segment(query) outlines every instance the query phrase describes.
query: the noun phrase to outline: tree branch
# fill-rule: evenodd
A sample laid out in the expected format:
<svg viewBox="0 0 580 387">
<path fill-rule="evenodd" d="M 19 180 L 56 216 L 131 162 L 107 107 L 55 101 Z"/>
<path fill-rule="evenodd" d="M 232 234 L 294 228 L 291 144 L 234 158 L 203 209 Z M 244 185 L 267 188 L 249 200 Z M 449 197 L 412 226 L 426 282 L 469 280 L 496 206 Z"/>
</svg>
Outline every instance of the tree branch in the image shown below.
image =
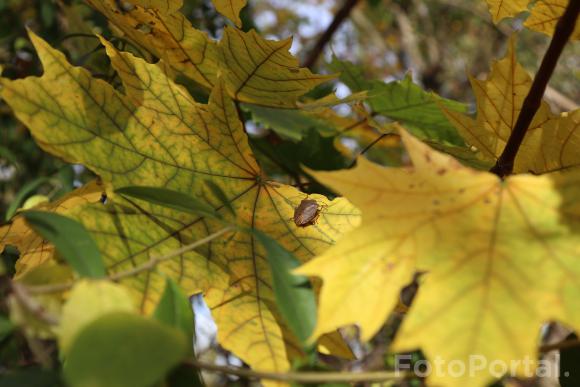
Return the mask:
<svg viewBox="0 0 580 387">
<path fill-rule="evenodd" d="M 236 376 L 254 379 L 261 379 L 308 384 L 333 383 L 345 382 L 343 383 L 356 382 L 374 382 L 400 380 L 406 377 L 413 376 L 403 372 L 393 371 L 367 372 L 354 373 L 352 372 L 289 372 L 283 373 L 256 371 L 238 367 L 226 366 L 222 366 L 204 362 L 196 359 L 190 359 L 185 364 L 202 370 Z"/>
<path fill-rule="evenodd" d="M 331 39 L 333 35 L 341 24 L 347 19 L 350 13 L 359 0 L 346 0 L 342 6 L 335 15 L 333 20 L 324 33 L 320 37 L 311 51 L 304 63 L 304 67 L 312 68 L 321 54 L 324 48 Z"/>
<path fill-rule="evenodd" d="M 502 178 L 512 173 L 516 156 L 529 126 L 541 104 L 542 98 L 545 92 L 548 82 L 551 77 L 559 58 L 575 27 L 580 9 L 580 0 L 570 0 L 562 16 L 557 23 L 554 34 L 530 89 L 524 101 L 518 118 L 511 134 L 502 153 L 494 166 L 490 171 Z"/>
</svg>

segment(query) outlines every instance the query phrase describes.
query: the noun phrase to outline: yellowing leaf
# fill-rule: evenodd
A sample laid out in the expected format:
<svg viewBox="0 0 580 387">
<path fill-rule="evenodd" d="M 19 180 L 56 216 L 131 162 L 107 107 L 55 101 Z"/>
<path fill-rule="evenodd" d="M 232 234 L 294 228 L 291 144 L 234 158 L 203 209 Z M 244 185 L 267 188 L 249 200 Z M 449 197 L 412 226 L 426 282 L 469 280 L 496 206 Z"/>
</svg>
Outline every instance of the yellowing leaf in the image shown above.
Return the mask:
<svg viewBox="0 0 580 387">
<path fill-rule="evenodd" d="M 207 34 L 192 27 L 190 22 L 178 10 L 182 4 L 182 0 L 139 0 L 124 8 L 120 6 L 121 2 L 114 0 L 87 0 L 88 4 L 106 16 L 113 25 L 144 48 L 160 58 L 174 70 L 189 77 L 203 86 L 211 88 L 215 82 L 218 67 L 217 58 L 217 48 L 215 42 L 210 39 Z"/>
<path fill-rule="evenodd" d="M 556 24 L 563 14 L 565 9 L 569 2 L 568 0 L 538 0 L 532 7 L 530 15 L 526 20 L 524 24 L 527 28 L 552 36 L 554 32 Z M 577 21 L 575 28 L 570 39 L 576 40 L 580 39 L 580 21 Z"/>
<path fill-rule="evenodd" d="M 333 78 L 333 76 L 319 75 L 313 74 L 306 68 L 299 67 L 298 61 L 288 51 L 292 43 L 292 38 L 281 41 L 266 40 L 253 30 L 245 32 L 233 28 L 225 27 L 224 35 L 219 45 L 221 51 L 227 89 L 234 99 L 244 102 L 253 103 L 258 105 L 295 107 L 297 98 L 301 96 L 317 85 Z"/>
<path fill-rule="evenodd" d="M 240 10 L 246 6 L 246 0 L 212 0 L 218 12 L 225 16 L 234 22 L 235 25 L 240 28 L 242 26 L 242 22 L 239 16 Z"/>
<path fill-rule="evenodd" d="M 323 281 L 320 304 L 318 334 L 353 322 L 360 326 L 363 339 L 368 339 L 379 329 L 397 300 L 401 286 L 409 282 L 414 271 L 424 271 L 417 299 L 413 303 L 394 344 L 395 350 L 405 351 L 420 348 L 430 361 L 443 361 L 443 372 L 432 372 L 429 381 L 435 385 L 484 387 L 495 375 L 490 375 L 489 368 L 472 369 L 458 375 L 446 368 L 452 360 L 469 363 L 472 355 L 482 356 L 488 363 L 518 361 L 536 359 L 539 330 L 542 324 L 556 318 L 575 327 L 580 327 L 577 299 L 580 292 L 580 230 L 578 220 L 580 206 L 575 198 L 579 192 L 580 176 L 578 172 L 556 175 L 515 175 L 503 180 L 488 172 L 479 172 L 463 166 L 449 156 L 436 152 L 403 131 L 402 137 L 414 166 L 405 168 L 385 168 L 360 159 L 356 169 L 334 172 L 315 172 L 315 178 L 343 194 L 361 208 L 363 217 L 361 226 L 347 234 L 334 246 L 298 270 L 302 274 L 321 277 Z"/>
<path fill-rule="evenodd" d="M 129 293 L 120 285 L 102 280 L 94 281 L 83 280 L 75 284 L 69 295 L 68 299 L 63 307 L 60 326 L 58 326 L 57 333 L 59 340 L 59 347 L 62 354 L 66 356 L 67 352 L 79 331 L 98 318 L 110 312 L 136 312 L 137 310 Z"/>
<path fill-rule="evenodd" d="M 471 79 L 477 102 L 477 119 L 441 107 L 447 116 L 469 144 L 477 148 L 483 161 L 490 163 L 494 162 L 502 152 L 519 116 L 523 102 L 528 93 L 532 83 L 532 79 L 522 66 L 518 64 L 515 55 L 515 40 L 511 38 L 506 57 L 493 64 L 491 73 L 486 81 Z M 552 113 L 546 102 L 542 101 L 541 105 L 530 125 L 515 161 L 514 173 L 533 172 L 539 174 L 580 165 L 580 154 L 574 146 L 580 142 L 580 134 L 576 130 L 579 120 L 578 111 L 558 116 Z"/>
<path fill-rule="evenodd" d="M 44 149 L 69 161 L 84 164 L 99 175 L 112 189 L 135 185 L 163 187 L 199 198 L 215 208 L 225 219 L 266 233 L 304 261 L 328 248 L 344 232 L 358 223 L 358 211 L 345 199 L 330 201 L 321 196 L 311 195 L 321 206 L 321 215 L 315 225 L 299 228 L 292 221 L 294 210 L 306 195 L 289 186 L 269 181 L 255 161 L 234 104 L 220 80 L 214 88 L 207 105 L 196 103 L 183 87 L 177 85 L 165 74 L 163 66 L 152 65 L 127 53 L 121 53 L 105 42 L 108 54 L 123 83 L 125 95 L 115 91 L 112 86 L 93 78 L 84 69 L 72 67 L 61 54 L 37 37 L 31 36 L 45 69 L 43 77 L 12 81 L 3 79 L 2 96 L 26 125 Z M 289 368 L 289 359 L 301 350 L 294 337 L 280 324 L 281 318 L 276 308 L 270 271 L 263 249 L 248 232 L 231 231 L 195 250 L 158 264 L 154 270 L 140 270 L 132 276 L 124 276 L 121 281 L 138 300 L 142 311 L 148 313 L 154 308 L 165 286 L 165 276 L 170 276 L 189 294 L 202 291 L 218 326 L 218 341 L 255 368 L 282 372 Z M 68 215 L 81 221 L 98 244 L 110 274 L 120 275 L 223 229 L 224 225 L 214 220 L 141 201 L 110 194 L 107 204 L 79 206 Z M 204 181 L 209 179 L 223 191 L 236 213 L 235 219 Z"/>
<path fill-rule="evenodd" d="M 486 0 L 494 23 L 498 24 L 497 23 L 504 18 L 509 17 L 513 17 L 522 12 L 527 10 L 527 6 L 530 0 Z"/>
<path fill-rule="evenodd" d="M 17 215 L 8 223 L 0 228 L 0 251 L 3 251 L 6 246 L 10 245 L 16 247 L 21 253 L 20 257 L 16 264 L 16 278 L 18 278 L 33 268 L 38 266 L 52 258 L 54 251 L 53 246 L 49 244 L 29 227 L 22 216 Z M 34 208 L 38 210 L 51 211 L 64 215 L 68 214 L 73 207 L 88 203 L 95 203 L 99 201 L 104 190 L 102 184 L 97 181 L 94 181 L 68 194 L 62 198 L 52 203 L 42 203 Z"/>
</svg>

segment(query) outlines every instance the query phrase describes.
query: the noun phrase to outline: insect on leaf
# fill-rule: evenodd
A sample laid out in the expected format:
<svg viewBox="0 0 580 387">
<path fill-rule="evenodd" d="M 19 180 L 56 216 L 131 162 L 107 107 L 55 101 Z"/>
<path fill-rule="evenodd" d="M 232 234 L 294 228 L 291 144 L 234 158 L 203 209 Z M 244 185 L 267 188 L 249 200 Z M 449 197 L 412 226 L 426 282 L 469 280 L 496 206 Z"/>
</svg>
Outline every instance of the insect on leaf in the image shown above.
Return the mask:
<svg viewBox="0 0 580 387">
<path fill-rule="evenodd" d="M 254 158 L 233 101 L 225 90 L 225 82 L 217 82 L 206 105 L 195 102 L 184 88 L 173 82 L 162 65 L 150 64 L 130 54 L 120 52 L 103 39 L 108 54 L 123 83 L 123 95 L 110 85 L 93 77 L 84 69 L 71 66 L 62 54 L 37 37 L 30 34 L 44 67 L 44 75 L 13 81 L 2 78 L 2 96 L 31 131 L 37 142 L 47 151 L 71 162 L 85 164 L 113 189 L 136 185 L 168 189 L 203 200 L 226 220 L 240 226 L 193 250 L 157 264 L 154 271 L 144 270 L 120 280 L 138 302 L 142 313 L 151 312 L 157 305 L 169 276 L 188 294 L 202 293 L 218 326 L 218 342 L 254 368 L 282 372 L 289 369 L 291 360 L 303 352 L 299 340 L 286 327 L 276 306 L 271 273 L 265 250 L 245 228 L 260 230 L 276 240 L 303 262 L 331 246 L 341 235 L 359 222 L 358 210 L 344 199 L 329 200 L 317 194 L 312 198 L 327 206 L 314 226 L 303 228 L 296 227 L 292 220 L 293 212 L 305 195 L 293 187 L 267 180 Z M 111 195 L 107 203 L 75 207 L 70 215 L 83 222 L 103 252 L 108 274 L 113 275 L 133 270 L 190 244 L 224 230 L 223 223 L 206 216 L 177 210 L 139 199 Z M 236 214 L 235 218 L 211 188 L 199 179 L 209 179 L 223 192 Z"/>
</svg>

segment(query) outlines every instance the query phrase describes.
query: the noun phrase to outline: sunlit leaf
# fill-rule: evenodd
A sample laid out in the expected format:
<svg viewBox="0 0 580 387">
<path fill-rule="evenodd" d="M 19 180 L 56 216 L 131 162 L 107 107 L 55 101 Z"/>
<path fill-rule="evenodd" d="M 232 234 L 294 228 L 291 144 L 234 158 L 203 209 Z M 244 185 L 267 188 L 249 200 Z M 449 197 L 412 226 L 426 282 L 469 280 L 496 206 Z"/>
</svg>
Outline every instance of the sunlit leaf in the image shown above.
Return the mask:
<svg viewBox="0 0 580 387">
<path fill-rule="evenodd" d="M 497 23 L 504 18 L 509 17 L 513 17 L 526 10 L 530 0 L 486 0 L 489 8 L 490 13 L 494 22 Z"/>
<path fill-rule="evenodd" d="M 569 2 L 568 0 L 538 0 L 533 5 L 530 12 L 530 16 L 525 21 L 524 26 L 535 31 L 541 32 L 547 35 L 553 36 L 556 24 L 563 14 L 565 9 Z M 580 39 L 580 21 L 577 20 L 571 39 L 576 40 Z"/>
<path fill-rule="evenodd" d="M 242 22 L 239 16 L 240 10 L 246 6 L 246 0 L 212 0 L 217 10 L 223 15 L 232 20 L 237 27 L 242 27 Z"/>
<path fill-rule="evenodd" d="M 413 165 L 402 168 L 385 168 L 360 159 L 355 169 L 336 172 L 316 172 L 317 179 L 349 198 L 362 209 L 363 218 L 361 226 L 348 234 L 330 249 L 298 270 L 300 274 L 322 277 L 323 281 L 316 335 L 349 324 L 357 324 L 365 341 L 378 331 L 397 302 L 401 288 L 409 283 L 416 271 L 424 272 L 419 292 L 398 333 L 393 349 L 400 352 L 421 349 L 428 359 L 447 362 L 454 360 L 468 364 L 474 353 L 492 362 L 521 361 L 514 371 L 521 376 L 524 372 L 523 359 L 536 359 L 539 330 L 542 324 L 555 318 L 575 327 L 580 326 L 580 319 L 573 305 L 580 290 L 578 281 L 580 246 L 579 204 L 573 198 L 578 194 L 579 172 L 543 176 L 515 175 L 502 180 L 488 172 L 480 172 L 463 166 L 450 157 L 435 151 L 403 131 L 402 136 Z M 490 374 L 489 367 L 461 374 L 432 372 L 428 378 L 433 385 L 456 386 L 483 386 L 500 374 Z M 527 373 L 533 372 L 532 363 Z"/>
<path fill-rule="evenodd" d="M 470 78 L 477 101 L 477 119 L 450 110 L 442 105 L 442 109 L 468 143 L 477 148 L 483 162 L 494 163 L 503 150 L 519 116 L 523 102 L 529 91 L 532 83 L 531 77 L 517 61 L 515 55 L 515 39 L 511 39 L 506 56 L 493 64 L 491 73 L 485 81 Z M 580 115 L 578 111 L 556 115 L 551 112 L 547 103 L 543 101 L 529 127 L 515 161 L 514 173 L 527 172 L 541 173 L 559 170 L 580 165 L 580 155 L 577 151 L 577 146 L 580 142 L 580 133 L 576 130 L 580 124 Z"/>
<path fill-rule="evenodd" d="M 192 196 L 210 205 L 227 220 L 242 226 L 198 248 L 157 264 L 153 270 L 138 269 L 151 262 L 223 229 L 223 223 L 138 199 L 124 198 L 120 195 L 110 195 L 106 204 L 89 205 L 74 209 L 72 216 L 81 221 L 94 237 L 102 252 L 109 275 L 120 275 L 130 270 L 139 270 L 133 275 L 120 279 L 138 301 L 142 312 L 149 313 L 155 308 L 165 286 L 165 277 L 169 276 L 188 294 L 202 292 L 218 326 L 218 342 L 254 368 L 283 372 L 290 367 L 290 360 L 302 353 L 298 340 L 279 322 L 283 321 L 276 306 L 270 271 L 263 247 L 242 228 L 262 230 L 303 262 L 332 245 L 343 233 L 359 222 L 358 211 L 344 199 L 328 200 L 320 195 L 310 195 L 324 207 L 316 224 L 298 229 L 291 220 L 295 209 L 305 195 L 293 187 L 271 181 L 265 176 L 254 159 L 235 105 L 226 92 L 224 83 L 218 82 L 212 91 L 208 104 L 197 104 L 183 88 L 170 80 L 163 66 L 149 64 L 127 53 L 121 53 L 104 41 L 108 54 L 123 83 L 123 95 L 104 82 L 92 78 L 86 70 L 72 67 L 61 54 L 36 37 L 32 37 L 44 67 L 43 77 L 12 81 L 3 79 L 2 96 L 46 150 L 64 159 L 85 165 L 100 176 L 111 189 L 137 185 L 164 188 Z M 235 219 L 203 179 L 213 181 L 224 193 L 236 214 Z"/>
<path fill-rule="evenodd" d="M 46 241 L 30 228 L 26 223 L 24 217 L 17 215 L 6 225 L 0 227 L 0 252 L 8 245 L 17 247 L 21 253 L 20 257 L 16 264 L 16 279 L 29 270 L 49 260 L 53 257 L 54 247 Z M 65 215 L 74 207 L 82 204 L 91 203 L 98 203 L 102 195 L 104 188 L 98 181 L 94 181 L 68 194 L 62 198 L 52 203 L 42 204 L 34 209 L 39 210 L 50 211 Z"/>
<path fill-rule="evenodd" d="M 114 0 L 87 0 L 87 3 L 100 12 L 117 28 L 144 48 L 160 58 L 174 70 L 189 77 L 203 86 L 211 88 L 215 82 L 218 67 L 217 60 L 218 54 L 216 44 L 206 34 L 192 27 L 190 22 L 178 11 L 182 4 L 182 0 L 147 0 L 131 1 L 129 7 L 120 7 L 121 3 L 127 3 Z"/>
<path fill-rule="evenodd" d="M 254 30 L 244 32 L 233 28 L 225 27 L 224 35 L 219 44 L 221 52 L 225 73 L 225 81 L 227 89 L 234 99 L 244 102 L 260 105 L 279 107 L 295 107 L 297 99 L 319 84 L 333 78 L 333 76 L 312 74 L 307 68 L 299 67 L 298 60 L 288 52 L 293 40 L 289 39 L 279 41 L 267 40 L 262 37 Z"/>
<path fill-rule="evenodd" d="M 78 334 L 82 329 L 92 322 L 103 316 L 112 312 L 136 312 L 137 308 L 126 289 L 119 285 L 108 282 L 104 280 L 96 281 L 84 280 L 76 283 L 63 307 L 61 321 L 57 332 L 59 340 L 59 347 L 62 355 L 67 355 L 71 345 Z"/>
</svg>

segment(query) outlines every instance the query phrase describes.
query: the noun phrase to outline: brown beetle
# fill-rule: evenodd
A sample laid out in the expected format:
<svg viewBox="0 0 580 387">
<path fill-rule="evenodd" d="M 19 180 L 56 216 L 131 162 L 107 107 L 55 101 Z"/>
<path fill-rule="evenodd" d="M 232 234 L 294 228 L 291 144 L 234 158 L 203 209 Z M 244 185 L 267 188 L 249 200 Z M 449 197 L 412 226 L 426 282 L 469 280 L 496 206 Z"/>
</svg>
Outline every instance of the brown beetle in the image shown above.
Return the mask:
<svg viewBox="0 0 580 387">
<path fill-rule="evenodd" d="M 320 214 L 320 210 L 318 202 L 316 200 L 308 199 L 303 199 L 295 210 L 293 218 L 295 224 L 299 227 L 306 227 L 315 224 L 317 219 Z"/>
</svg>

